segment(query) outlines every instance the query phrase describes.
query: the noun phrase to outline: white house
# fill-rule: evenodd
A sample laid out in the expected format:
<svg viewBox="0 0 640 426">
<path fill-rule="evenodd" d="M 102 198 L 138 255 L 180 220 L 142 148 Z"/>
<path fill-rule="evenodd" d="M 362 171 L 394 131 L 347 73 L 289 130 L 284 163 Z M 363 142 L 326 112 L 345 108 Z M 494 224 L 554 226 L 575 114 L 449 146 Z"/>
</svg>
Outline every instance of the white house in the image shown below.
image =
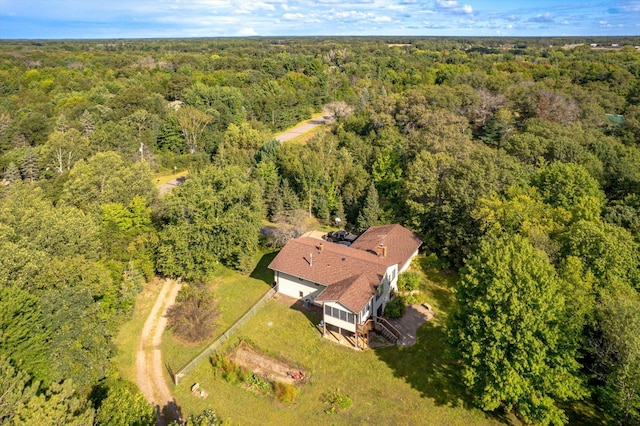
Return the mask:
<svg viewBox="0 0 640 426">
<path fill-rule="evenodd" d="M 268 267 L 274 271 L 274 279 L 277 291 L 282 294 L 322 307 L 323 317 L 323 324 L 337 327 L 340 334 L 343 330 L 356 334 L 364 329 L 364 325 L 369 321 L 382 315 L 384 307 L 397 287 L 398 274 L 406 270 L 416 255 L 422 242 L 416 234 L 398 224 L 371 227 L 354 241 L 350 247 L 310 237 L 303 237 L 291 240 L 282 249 Z"/>
</svg>

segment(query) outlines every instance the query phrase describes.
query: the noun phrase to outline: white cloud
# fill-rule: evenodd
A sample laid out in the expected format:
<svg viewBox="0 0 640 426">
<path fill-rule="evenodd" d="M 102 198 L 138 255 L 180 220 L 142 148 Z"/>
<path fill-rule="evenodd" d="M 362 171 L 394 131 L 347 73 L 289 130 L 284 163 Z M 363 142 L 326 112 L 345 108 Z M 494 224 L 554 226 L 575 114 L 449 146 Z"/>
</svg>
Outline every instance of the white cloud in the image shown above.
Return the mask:
<svg viewBox="0 0 640 426">
<path fill-rule="evenodd" d="M 271 4 L 262 2 L 243 2 L 241 6 L 236 10 L 237 13 L 242 14 L 249 14 L 253 13 L 257 11 L 275 11 L 275 6 Z"/>
<path fill-rule="evenodd" d="M 286 13 L 282 15 L 282 18 L 286 20 L 301 20 L 305 18 L 305 15 L 304 15 L 300 13 Z"/>
<path fill-rule="evenodd" d="M 390 17 L 386 16 L 380 16 L 373 18 L 373 21 L 376 22 L 391 22 L 392 20 Z"/>
<path fill-rule="evenodd" d="M 444 10 L 454 12 L 456 13 L 471 14 L 473 13 L 473 9 L 471 5 L 465 4 L 461 4 L 456 0 L 436 0 L 436 7 Z"/>
<path fill-rule="evenodd" d="M 458 4 L 457 0 L 436 0 L 436 4 L 440 7 L 445 8 L 454 8 L 458 6 Z"/>
<path fill-rule="evenodd" d="M 259 34 L 252 28 L 242 28 L 242 29 L 238 31 L 238 35 L 241 36 L 256 36 Z"/>
</svg>

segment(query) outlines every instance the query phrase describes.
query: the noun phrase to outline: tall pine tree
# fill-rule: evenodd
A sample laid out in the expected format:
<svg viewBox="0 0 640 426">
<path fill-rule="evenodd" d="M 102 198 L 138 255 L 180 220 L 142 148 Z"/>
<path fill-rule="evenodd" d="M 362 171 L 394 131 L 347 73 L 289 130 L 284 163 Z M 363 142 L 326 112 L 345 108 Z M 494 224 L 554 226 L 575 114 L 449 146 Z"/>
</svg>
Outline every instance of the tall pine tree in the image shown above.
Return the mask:
<svg viewBox="0 0 640 426">
<path fill-rule="evenodd" d="M 363 232 L 371 226 L 379 224 L 381 214 L 381 210 L 379 204 L 378 192 L 373 184 L 371 184 L 363 207 L 358 216 L 356 223 L 357 232 Z"/>
</svg>

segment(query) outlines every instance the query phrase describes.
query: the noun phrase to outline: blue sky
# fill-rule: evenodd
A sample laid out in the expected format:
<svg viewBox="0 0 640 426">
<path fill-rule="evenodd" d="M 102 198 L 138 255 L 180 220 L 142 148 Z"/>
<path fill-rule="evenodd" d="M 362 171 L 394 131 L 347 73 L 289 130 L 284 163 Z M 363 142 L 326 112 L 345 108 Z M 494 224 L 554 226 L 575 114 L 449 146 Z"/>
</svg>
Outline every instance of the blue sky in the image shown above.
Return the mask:
<svg viewBox="0 0 640 426">
<path fill-rule="evenodd" d="M 357 35 L 527 36 L 640 35 L 640 0 L 344 0 L 64 0 L 0 0 L 0 39 L 121 38 L 252 36 Z"/>
</svg>

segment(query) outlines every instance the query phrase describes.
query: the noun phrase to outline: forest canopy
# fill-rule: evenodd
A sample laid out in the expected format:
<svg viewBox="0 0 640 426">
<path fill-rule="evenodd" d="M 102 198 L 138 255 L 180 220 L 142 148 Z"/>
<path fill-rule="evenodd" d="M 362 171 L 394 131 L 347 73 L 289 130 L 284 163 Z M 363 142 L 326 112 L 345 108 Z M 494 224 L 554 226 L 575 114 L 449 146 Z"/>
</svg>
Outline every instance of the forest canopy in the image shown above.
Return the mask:
<svg viewBox="0 0 640 426">
<path fill-rule="evenodd" d="M 638 38 L 622 39 L 620 48 L 603 48 L 600 39 L 392 38 L 326 38 L 56 41 L 0 41 L 0 387 L 0 422 L 36 421 L 35 415 L 61 422 L 91 423 L 106 420 L 115 406 L 130 406 L 126 421 L 154 421 L 136 390 L 113 374 L 114 334 L 131 313 L 142 284 L 157 274 L 203 281 L 219 264 L 245 271 L 258 248 L 263 221 L 294 227 L 301 217 L 312 216 L 329 225 L 339 216 L 344 226 L 360 231 L 379 223 L 400 223 L 418 233 L 444 270 L 460 272 L 456 306 L 448 324 L 449 344 L 461 367 L 466 387 L 480 409 L 512 409 L 525 423 L 564 424 L 571 401 L 592 400 L 613 423 L 640 423 L 640 295 L 640 55 Z M 273 135 L 324 109 L 336 118 L 305 144 L 276 142 Z M 154 176 L 188 169 L 186 181 L 167 195 L 159 196 Z"/>
</svg>

